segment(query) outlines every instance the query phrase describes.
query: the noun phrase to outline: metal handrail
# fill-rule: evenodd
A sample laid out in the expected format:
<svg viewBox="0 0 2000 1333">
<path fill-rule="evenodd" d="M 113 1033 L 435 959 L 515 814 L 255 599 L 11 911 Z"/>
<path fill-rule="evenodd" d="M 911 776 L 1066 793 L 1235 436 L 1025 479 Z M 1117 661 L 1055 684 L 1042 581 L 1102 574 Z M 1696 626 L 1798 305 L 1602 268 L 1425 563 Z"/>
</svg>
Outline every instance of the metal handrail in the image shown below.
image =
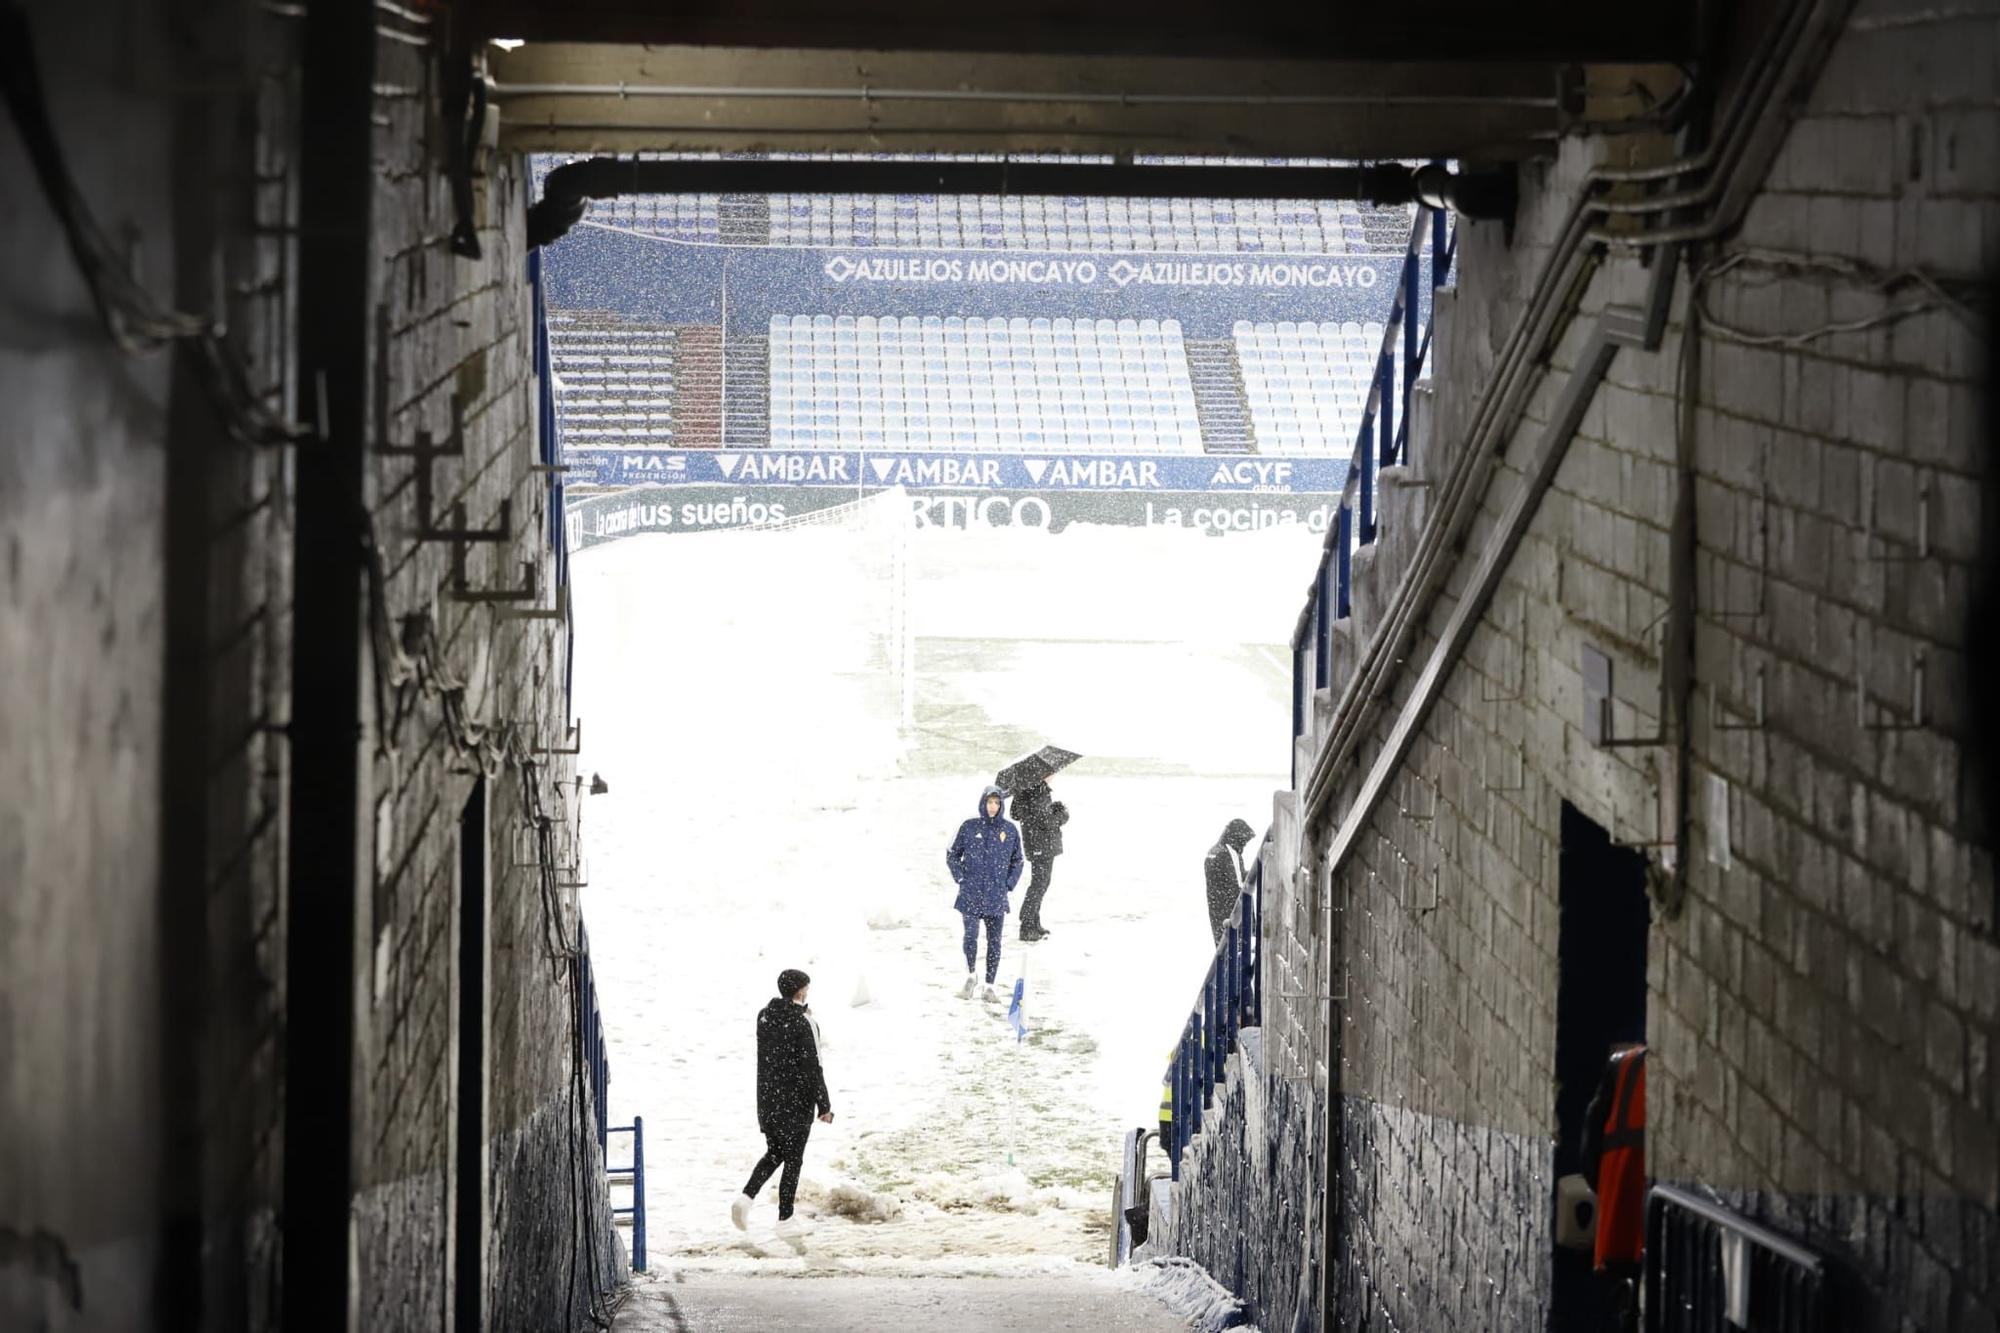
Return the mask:
<svg viewBox="0 0 2000 1333">
<path fill-rule="evenodd" d="M 613 1219 L 630 1216 L 633 1224 L 633 1241 L 631 1249 L 631 1266 L 633 1271 L 644 1272 L 647 1267 L 646 1240 L 646 1210 L 643 1117 L 635 1115 L 632 1125 L 609 1127 L 609 1134 L 629 1133 L 633 1135 L 633 1152 L 632 1165 L 628 1167 L 607 1167 L 606 1174 L 614 1184 L 622 1177 L 629 1178 L 633 1193 L 631 1206 L 623 1208 L 613 1207 L 611 1211 Z"/>
<path fill-rule="evenodd" d="M 1293 738 L 1304 735 L 1309 711 L 1305 704 L 1303 661 L 1309 642 L 1314 655 L 1313 685 L 1323 690 L 1331 685 L 1329 663 L 1332 624 L 1351 615 L 1353 554 L 1378 536 L 1375 502 L 1379 469 L 1407 462 L 1411 398 L 1431 354 L 1435 321 L 1434 293 L 1448 283 L 1455 257 L 1458 236 L 1445 211 L 1418 204 L 1406 244 L 1404 262 L 1377 356 L 1329 543 L 1322 552 L 1313 587 L 1293 638 L 1295 692 Z M 1430 303 L 1422 299 L 1420 261 L 1427 250 L 1431 257 Z"/>
<path fill-rule="evenodd" d="M 1683 1188 L 1662 1184 L 1653 1186 L 1647 1198 L 1644 1308 L 1648 1333 L 1720 1333 L 1724 1330 L 1754 1328 L 1774 1333 L 1825 1333 L 1831 1313 L 1833 1296 L 1829 1262 L 1815 1251 L 1726 1207 Z"/>
<path fill-rule="evenodd" d="M 632 1270 L 646 1271 L 646 1226 L 644 1176 L 643 1117 L 635 1116 L 631 1125 L 613 1126 L 608 1123 L 608 1051 L 586 930 L 580 926 L 578 960 L 582 991 L 581 1003 L 587 1016 L 584 1034 L 587 1075 L 591 1092 L 597 1140 L 608 1184 L 629 1176 L 634 1191 L 632 1207 L 609 1209 L 615 1225 L 617 1217 L 633 1218 Z M 623 1133 L 633 1134 L 633 1165 L 626 1167 L 609 1167 L 608 1136 Z"/>
<path fill-rule="evenodd" d="M 1173 1179 L 1179 1180 L 1182 1153 L 1201 1128 L 1205 1112 L 1217 1084 L 1223 1081 L 1227 1057 L 1236 1051 L 1241 1030 L 1261 1025 L 1263 995 L 1261 933 L 1262 909 L 1262 857 L 1252 864 L 1234 916 L 1217 943 L 1167 1074 L 1172 1108 L 1172 1135 L 1168 1148 Z"/>
<path fill-rule="evenodd" d="M 609 1076 L 607 1042 L 595 982 L 587 931 L 579 925 L 579 960 L 583 992 L 582 1007 L 586 1017 L 584 1035 L 586 1063 L 592 1098 L 597 1140 L 602 1154 L 606 1147 L 608 1130 L 607 1107 Z"/>
</svg>

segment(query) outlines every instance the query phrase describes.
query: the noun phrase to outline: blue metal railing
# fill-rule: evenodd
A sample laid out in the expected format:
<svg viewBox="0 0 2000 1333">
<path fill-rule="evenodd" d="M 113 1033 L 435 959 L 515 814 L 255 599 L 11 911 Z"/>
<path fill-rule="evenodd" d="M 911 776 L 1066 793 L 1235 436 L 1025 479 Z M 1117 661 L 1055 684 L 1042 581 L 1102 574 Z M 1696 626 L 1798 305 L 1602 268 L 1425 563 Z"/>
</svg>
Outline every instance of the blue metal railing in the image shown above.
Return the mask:
<svg viewBox="0 0 2000 1333">
<path fill-rule="evenodd" d="M 1646 1333 L 1729 1333 L 1746 1328 L 1775 1333 L 1825 1333 L 1833 1312 L 1834 1294 L 1827 1260 L 1803 1246 L 1693 1192 L 1668 1185 L 1655 1185 L 1647 1199 L 1644 1308 Z"/>
<path fill-rule="evenodd" d="M 625 1167 L 607 1167 L 607 1174 L 613 1185 L 628 1179 L 632 1190 L 631 1206 L 611 1209 L 613 1218 L 631 1217 L 632 1223 L 631 1268 L 641 1273 L 647 1270 L 646 1237 L 646 1209 L 643 1116 L 635 1116 L 632 1125 L 607 1127 L 610 1134 L 630 1133 L 633 1137 L 632 1163 Z"/>
<path fill-rule="evenodd" d="M 644 1178 L 643 1117 L 635 1116 L 632 1125 L 612 1126 L 608 1124 L 608 1085 L 610 1081 L 607 1046 L 586 930 L 579 925 L 578 973 L 581 992 L 587 1076 L 590 1088 L 597 1141 L 609 1184 L 615 1185 L 628 1178 L 634 1190 L 632 1206 L 611 1209 L 612 1218 L 631 1217 L 633 1226 L 632 1267 L 635 1271 L 646 1271 L 646 1224 Z M 629 1167 L 610 1167 L 608 1145 L 610 1134 L 633 1134 L 633 1159 Z"/>
<path fill-rule="evenodd" d="M 1194 1008 L 1188 1018 L 1167 1077 L 1172 1099 L 1172 1140 L 1167 1146 L 1173 1179 L 1179 1180 L 1183 1150 L 1201 1129 L 1206 1109 L 1224 1075 L 1226 1058 L 1237 1049 L 1237 1036 L 1241 1029 L 1260 1026 L 1262 1005 L 1261 952 L 1262 889 L 1260 860 L 1253 863 L 1235 915 L 1217 945 Z"/>
<path fill-rule="evenodd" d="M 602 1153 L 607 1143 L 607 1104 L 609 1077 L 607 1048 L 587 933 L 579 923 L 579 965 L 586 1065 L 594 1112 L 597 1141 Z"/>
<path fill-rule="evenodd" d="M 1446 212 L 1419 205 L 1413 220 L 1395 296 L 1378 353 L 1349 468 L 1349 475 L 1313 585 L 1311 602 L 1294 638 L 1293 738 L 1304 735 L 1311 713 L 1305 690 L 1305 653 L 1313 652 L 1312 687 L 1323 690 L 1332 684 L 1330 662 L 1333 623 L 1351 615 L 1353 558 L 1358 547 L 1373 542 L 1378 535 L 1377 488 L 1381 469 L 1408 462 L 1411 398 L 1432 351 L 1434 292 L 1449 283 L 1457 239 Z M 1425 257 L 1429 259 L 1429 284 L 1424 283 Z"/>
</svg>

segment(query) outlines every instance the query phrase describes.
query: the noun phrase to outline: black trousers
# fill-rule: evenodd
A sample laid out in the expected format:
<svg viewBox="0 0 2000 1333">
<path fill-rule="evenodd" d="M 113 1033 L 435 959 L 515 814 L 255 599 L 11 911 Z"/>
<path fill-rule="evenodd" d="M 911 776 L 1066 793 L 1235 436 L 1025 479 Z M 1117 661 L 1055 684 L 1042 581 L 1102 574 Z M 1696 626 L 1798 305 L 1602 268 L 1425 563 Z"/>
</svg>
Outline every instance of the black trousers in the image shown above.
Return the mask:
<svg viewBox="0 0 2000 1333">
<path fill-rule="evenodd" d="M 1040 908 L 1050 888 L 1054 861 L 1053 857 L 1031 859 L 1031 881 L 1020 912 L 1020 928 L 1024 931 L 1041 929 Z"/>
<path fill-rule="evenodd" d="M 797 1127 L 787 1127 L 779 1132 L 766 1131 L 767 1150 L 753 1170 L 742 1193 L 754 1199 L 771 1176 L 782 1168 L 779 1187 L 779 1221 L 792 1217 L 806 1147 L 813 1121 L 809 1118 Z"/>
</svg>

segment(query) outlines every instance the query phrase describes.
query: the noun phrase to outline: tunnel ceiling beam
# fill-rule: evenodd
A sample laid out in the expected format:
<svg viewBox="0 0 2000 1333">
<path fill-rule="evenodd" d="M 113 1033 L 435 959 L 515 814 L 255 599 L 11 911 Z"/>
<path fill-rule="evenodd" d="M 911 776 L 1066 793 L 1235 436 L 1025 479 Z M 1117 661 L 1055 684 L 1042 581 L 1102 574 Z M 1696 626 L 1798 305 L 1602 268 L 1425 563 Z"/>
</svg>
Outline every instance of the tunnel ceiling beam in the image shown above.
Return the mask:
<svg viewBox="0 0 2000 1333">
<path fill-rule="evenodd" d="M 467 29 L 480 37 L 810 50 L 861 48 L 910 51 L 1109 56 L 1130 55 L 1399 61 L 1453 59 L 1504 62 L 1673 62 L 1691 58 L 1697 0 L 1658 0 L 1645 4 L 1606 4 L 1599 0 L 1417 0 L 1387 4 L 1377 0 L 1298 0 L 1230 5 L 1199 0 L 1012 0 L 1007 4 L 949 5 L 930 0 L 699 0 L 671 5 L 635 0 L 466 0 Z"/>
<path fill-rule="evenodd" d="M 654 151 L 899 151 L 1125 154 L 1225 153 L 1355 159 L 1452 157 L 1509 160 L 1543 151 L 1577 118 L 1603 123 L 1638 115 L 1670 95 L 1680 76 L 1671 66 L 1585 67 L 1445 61 L 1390 63 L 1127 57 L 1077 57 L 529 43 L 512 51 L 493 50 L 490 66 L 504 147 L 520 151 L 583 153 Z"/>
</svg>

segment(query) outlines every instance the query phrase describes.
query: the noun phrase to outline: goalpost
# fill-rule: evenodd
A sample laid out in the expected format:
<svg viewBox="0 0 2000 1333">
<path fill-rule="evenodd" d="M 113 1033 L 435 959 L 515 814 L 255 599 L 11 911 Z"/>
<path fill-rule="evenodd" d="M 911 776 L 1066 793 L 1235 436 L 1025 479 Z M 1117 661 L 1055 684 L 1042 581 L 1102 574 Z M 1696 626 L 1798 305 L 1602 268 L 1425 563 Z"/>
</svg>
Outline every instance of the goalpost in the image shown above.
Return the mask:
<svg viewBox="0 0 2000 1333">
<path fill-rule="evenodd" d="M 857 585 L 850 593 L 856 620 L 871 628 L 871 664 L 882 672 L 892 688 L 899 737 L 907 741 L 914 725 L 916 686 L 913 551 L 914 513 L 907 490 L 898 486 L 847 503 L 788 518 L 756 529 L 760 533 L 839 533 L 848 539 L 843 544 L 857 576 Z"/>
</svg>

